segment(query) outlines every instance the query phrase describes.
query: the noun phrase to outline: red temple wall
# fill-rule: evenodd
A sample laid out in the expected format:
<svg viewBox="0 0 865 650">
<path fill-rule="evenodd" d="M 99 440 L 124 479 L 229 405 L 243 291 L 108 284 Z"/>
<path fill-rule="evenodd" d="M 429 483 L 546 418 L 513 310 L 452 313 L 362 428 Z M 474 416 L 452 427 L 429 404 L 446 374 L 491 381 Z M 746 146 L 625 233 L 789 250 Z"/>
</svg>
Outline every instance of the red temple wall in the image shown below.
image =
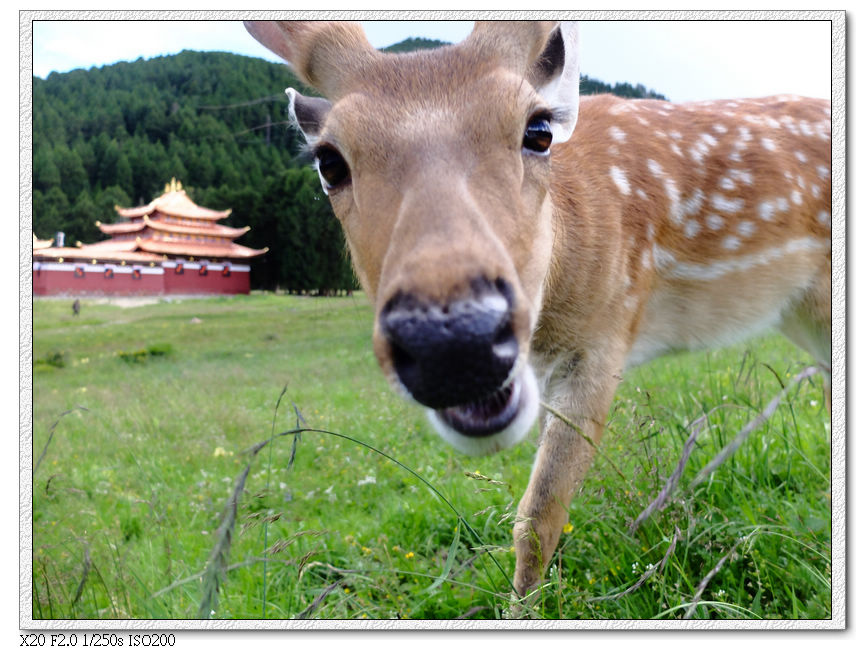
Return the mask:
<svg viewBox="0 0 865 650">
<path fill-rule="evenodd" d="M 249 267 L 241 265 L 228 265 L 229 274 L 223 275 L 224 264 L 208 264 L 206 275 L 200 274 L 201 263 L 184 263 L 184 274 L 176 274 L 173 262 L 170 267 L 124 266 L 106 264 L 86 264 L 43 262 L 34 262 L 33 267 L 33 295 L 131 295 L 176 294 L 248 294 L 250 289 L 249 280 Z"/>
<path fill-rule="evenodd" d="M 163 265 L 165 274 L 164 279 L 165 292 L 171 294 L 190 294 L 203 293 L 226 294 L 248 294 L 250 290 L 249 267 L 244 265 L 224 264 L 208 264 L 193 262 L 182 263 L 183 273 L 177 273 L 178 264 L 173 262 L 167 262 Z M 202 269 L 206 269 L 206 274 L 202 274 Z"/>
</svg>

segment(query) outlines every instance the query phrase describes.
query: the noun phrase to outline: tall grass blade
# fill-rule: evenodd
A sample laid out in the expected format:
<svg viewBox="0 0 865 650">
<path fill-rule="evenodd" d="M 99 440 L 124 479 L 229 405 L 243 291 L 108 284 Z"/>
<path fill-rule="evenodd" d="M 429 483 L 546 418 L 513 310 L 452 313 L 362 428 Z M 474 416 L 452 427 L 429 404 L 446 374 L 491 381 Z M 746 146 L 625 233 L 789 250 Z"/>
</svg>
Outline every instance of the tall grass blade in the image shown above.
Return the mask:
<svg viewBox="0 0 865 650">
<path fill-rule="evenodd" d="M 754 530 L 746 536 L 739 538 L 728 552 L 724 555 L 701 581 L 698 586 L 696 591 L 683 618 L 686 620 L 692 617 L 697 607 L 701 603 L 700 599 L 703 592 L 711 580 L 721 569 L 727 560 L 731 558 L 741 543 L 748 541 L 758 530 Z"/>
<path fill-rule="evenodd" d="M 795 376 L 770 402 L 758 416 L 746 424 L 729 444 L 724 447 L 698 474 L 689 487 L 692 489 L 702 482 L 728 458 L 732 456 L 750 434 L 766 422 L 779 406 L 781 401 L 792 388 L 799 385 L 803 380 L 816 374 L 820 370 L 815 366 L 809 366 Z"/>
<path fill-rule="evenodd" d="M 317 610 L 326 597 L 335 589 L 342 584 L 342 580 L 338 580 L 327 587 L 316 598 L 312 603 L 295 617 L 295 619 L 300 620 L 308 618 L 313 612 Z"/>
<path fill-rule="evenodd" d="M 453 566 L 460 537 L 460 523 L 458 522 L 453 540 L 449 549 L 447 558 L 441 574 L 426 590 L 428 592 L 434 592 L 449 576 Z"/>
<path fill-rule="evenodd" d="M 34 476 L 47 452 L 47 450 L 54 436 L 56 428 L 62 418 L 69 414 L 78 410 L 89 412 L 88 408 L 78 405 L 72 409 L 70 409 L 61 413 L 51 427 L 48 439 L 45 444 L 35 465 L 33 472 Z"/>
<path fill-rule="evenodd" d="M 684 469 L 696 443 L 697 438 L 702 431 L 710 415 L 719 407 L 716 407 L 691 423 L 691 432 L 683 447 L 682 454 L 675 469 L 656 498 L 642 511 L 629 527 L 629 532 L 633 535 L 639 527 L 645 521 L 657 510 L 663 509 L 669 498 L 675 489 L 683 473 Z"/>
<path fill-rule="evenodd" d="M 208 619 L 216 609 L 218 602 L 218 595 L 221 581 L 226 572 L 227 562 L 232 540 L 233 530 L 237 515 L 237 506 L 239 497 L 242 492 L 251 467 L 251 462 L 246 467 L 236 481 L 235 488 L 228 501 L 223 511 L 220 525 L 217 532 L 217 541 L 211 553 L 203 575 L 203 595 L 199 607 L 197 618 Z"/>
<path fill-rule="evenodd" d="M 89 547 L 86 543 L 84 549 L 84 562 L 82 572 L 82 576 L 71 603 L 73 606 L 77 603 L 81 596 L 90 571 L 91 561 Z"/>
<path fill-rule="evenodd" d="M 262 619 L 266 619 L 267 585 L 267 563 L 262 563 L 262 592 L 261 615 Z M 283 397 L 287 391 L 287 384 L 285 384 L 277 400 L 274 411 L 272 422 L 271 436 L 274 436 L 276 421 L 280 404 Z M 265 520 L 263 530 L 263 546 L 266 554 L 268 546 L 268 521 Z M 270 483 L 270 469 L 272 466 L 272 448 L 271 448 L 267 463 L 268 468 L 266 486 L 265 490 L 269 491 Z"/>
</svg>

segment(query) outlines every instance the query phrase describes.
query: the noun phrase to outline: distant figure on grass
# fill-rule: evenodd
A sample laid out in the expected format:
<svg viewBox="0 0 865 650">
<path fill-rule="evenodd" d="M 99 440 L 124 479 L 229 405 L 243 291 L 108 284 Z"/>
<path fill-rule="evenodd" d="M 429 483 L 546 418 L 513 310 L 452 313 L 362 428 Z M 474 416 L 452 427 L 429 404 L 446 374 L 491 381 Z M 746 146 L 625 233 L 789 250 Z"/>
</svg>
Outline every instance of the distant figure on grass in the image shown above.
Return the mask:
<svg viewBox="0 0 865 650">
<path fill-rule="evenodd" d="M 73 315 L 77 317 L 80 313 L 80 307 L 81 309 L 80 301 L 81 300 L 77 299 L 73 302 L 72 307 Z"/>
</svg>

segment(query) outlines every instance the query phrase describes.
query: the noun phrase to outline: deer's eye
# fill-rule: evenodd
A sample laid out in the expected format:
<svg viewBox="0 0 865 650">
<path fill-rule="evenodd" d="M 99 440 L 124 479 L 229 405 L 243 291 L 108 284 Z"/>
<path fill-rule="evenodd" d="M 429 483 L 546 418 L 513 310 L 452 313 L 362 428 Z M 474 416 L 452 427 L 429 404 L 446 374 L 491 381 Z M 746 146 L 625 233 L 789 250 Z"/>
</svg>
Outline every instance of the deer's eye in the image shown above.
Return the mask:
<svg viewBox="0 0 865 650">
<path fill-rule="evenodd" d="M 321 177 L 326 190 L 334 189 L 346 183 L 350 180 L 350 170 L 345 160 L 339 152 L 334 148 L 327 145 L 323 145 L 318 148 L 315 153 L 316 166 Z"/>
<path fill-rule="evenodd" d="M 530 151 L 538 153 L 544 153 L 548 151 L 552 143 L 552 135 L 549 116 L 544 115 L 538 115 L 533 117 L 528 121 L 522 143 L 524 148 Z"/>
</svg>

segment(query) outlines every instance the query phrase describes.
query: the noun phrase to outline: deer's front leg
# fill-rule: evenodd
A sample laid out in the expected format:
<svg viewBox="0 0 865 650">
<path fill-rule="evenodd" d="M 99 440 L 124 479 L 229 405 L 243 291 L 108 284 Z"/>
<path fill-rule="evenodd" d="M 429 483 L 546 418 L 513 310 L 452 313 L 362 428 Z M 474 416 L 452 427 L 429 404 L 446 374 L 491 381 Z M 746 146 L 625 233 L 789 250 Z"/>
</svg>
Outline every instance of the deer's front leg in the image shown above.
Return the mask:
<svg viewBox="0 0 865 650">
<path fill-rule="evenodd" d="M 594 447 L 578 432 L 550 413 L 542 416 L 542 428 L 539 448 L 527 489 L 519 504 L 514 532 L 516 559 L 515 586 L 521 597 L 539 583 L 556 547 L 563 528 L 567 521 L 569 503 L 593 461 Z M 566 362 L 554 370 L 544 397 L 547 403 L 581 428 L 582 432 L 597 444 L 600 439 L 621 371 L 618 354 L 613 361 L 608 357 Z"/>
</svg>

